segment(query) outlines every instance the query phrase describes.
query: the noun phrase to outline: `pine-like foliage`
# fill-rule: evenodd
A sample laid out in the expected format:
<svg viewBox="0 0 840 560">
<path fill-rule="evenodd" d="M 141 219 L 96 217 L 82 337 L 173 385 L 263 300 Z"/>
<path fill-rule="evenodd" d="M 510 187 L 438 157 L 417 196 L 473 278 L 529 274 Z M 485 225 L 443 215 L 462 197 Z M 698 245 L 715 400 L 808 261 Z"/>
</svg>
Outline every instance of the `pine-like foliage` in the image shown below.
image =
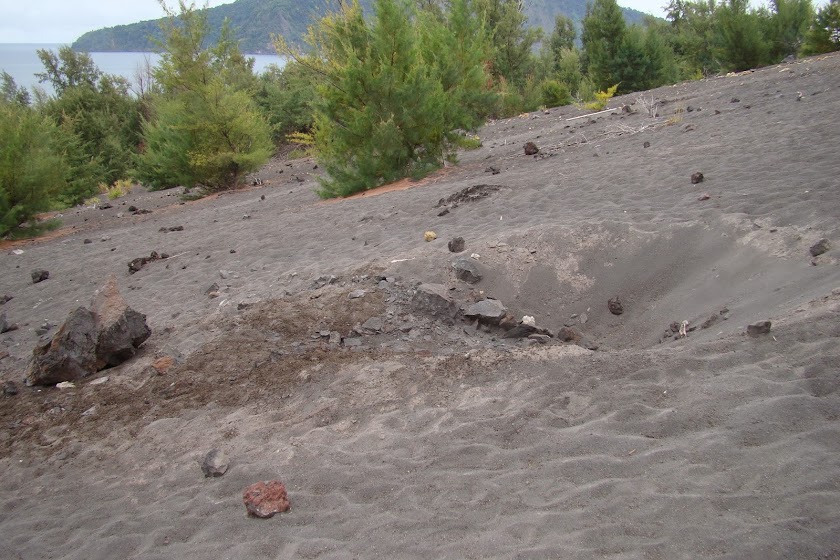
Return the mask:
<svg viewBox="0 0 840 560">
<path fill-rule="evenodd" d="M 410 20 L 408 7 L 396 0 L 377 0 L 374 19 L 367 23 L 357 1 L 326 17 L 311 31 L 309 39 L 317 54 L 309 59 L 327 79 L 319 88 L 320 98 L 316 103 L 314 132 L 318 156 L 328 175 L 322 182 L 320 193 L 323 197 L 344 196 L 375 187 L 405 176 L 422 173 L 442 163 L 446 134 L 446 96 L 441 82 L 422 58 L 417 28 Z"/>
<path fill-rule="evenodd" d="M 813 22 L 806 35 L 803 47 L 803 54 L 818 54 L 836 51 L 840 51 L 840 0 L 830 0 L 830 2 L 820 7 Z"/>
<path fill-rule="evenodd" d="M 22 223 L 31 220 L 37 213 L 48 209 L 52 198 L 65 186 L 68 169 L 55 145 L 56 135 L 55 125 L 47 118 L 20 104 L 0 101 L 0 197 L 0 235 L 4 235 Z"/>
<path fill-rule="evenodd" d="M 153 74 L 162 91 L 152 100 L 151 118 L 143 124 L 144 151 L 137 159 L 136 178 L 154 188 L 166 188 L 181 185 L 188 187 L 200 186 L 208 190 L 231 188 L 240 184 L 245 174 L 257 169 L 267 161 L 272 152 L 269 128 L 250 95 L 258 86 L 252 69 L 253 63 L 241 55 L 227 28 L 223 29 L 220 41 L 208 50 L 203 43 L 208 31 L 205 14 L 180 1 L 180 14 L 171 13 L 165 29 L 165 52 Z"/>
</svg>

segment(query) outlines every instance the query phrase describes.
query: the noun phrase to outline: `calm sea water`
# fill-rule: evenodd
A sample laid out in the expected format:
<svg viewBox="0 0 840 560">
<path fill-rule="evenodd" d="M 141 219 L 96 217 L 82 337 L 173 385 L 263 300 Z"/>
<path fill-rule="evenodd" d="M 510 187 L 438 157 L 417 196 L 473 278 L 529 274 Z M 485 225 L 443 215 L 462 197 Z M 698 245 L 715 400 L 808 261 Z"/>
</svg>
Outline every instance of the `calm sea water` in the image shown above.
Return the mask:
<svg viewBox="0 0 840 560">
<path fill-rule="evenodd" d="M 43 87 L 48 93 L 52 93 L 51 89 L 48 84 L 40 84 L 34 74 L 45 71 L 37 55 L 37 49 L 45 49 L 52 50 L 57 52 L 61 45 L 55 44 L 7 44 L 0 43 L 0 70 L 4 70 L 12 76 L 18 85 L 30 89 L 36 86 Z M 133 82 L 137 70 L 144 65 L 147 59 L 154 66 L 159 59 L 159 55 L 152 53 L 124 52 L 95 52 L 90 54 L 98 68 L 103 72 L 122 76 Z M 276 55 L 248 55 L 255 59 L 254 69 L 258 73 L 263 72 L 269 65 L 274 64 L 281 67 L 284 65 L 284 58 Z"/>
</svg>

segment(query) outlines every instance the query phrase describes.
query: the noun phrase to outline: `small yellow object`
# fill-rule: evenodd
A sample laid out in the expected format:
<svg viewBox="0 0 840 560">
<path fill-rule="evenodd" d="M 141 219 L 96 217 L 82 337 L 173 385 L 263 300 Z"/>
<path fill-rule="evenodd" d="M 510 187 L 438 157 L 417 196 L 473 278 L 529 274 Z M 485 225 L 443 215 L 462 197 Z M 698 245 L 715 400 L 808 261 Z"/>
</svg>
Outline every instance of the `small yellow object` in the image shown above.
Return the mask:
<svg viewBox="0 0 840 560">
<path fill-rule="evenodd" d="M 424 239 L 426 242 L 430 242 L 436 239 L 437 239 L 437 234 L 433 231 L 426 231 L 424 234 Z"/>
</svg>

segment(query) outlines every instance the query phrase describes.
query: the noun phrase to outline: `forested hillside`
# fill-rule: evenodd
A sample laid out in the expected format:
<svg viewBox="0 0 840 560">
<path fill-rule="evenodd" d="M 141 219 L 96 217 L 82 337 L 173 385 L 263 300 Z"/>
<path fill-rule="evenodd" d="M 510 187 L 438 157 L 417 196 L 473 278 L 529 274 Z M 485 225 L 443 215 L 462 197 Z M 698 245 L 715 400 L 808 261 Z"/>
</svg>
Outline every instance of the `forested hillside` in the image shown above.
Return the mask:
<svg viewBox="0 0 840 560">
<path fill-rule="evenodd" d="M 224 19 L 229 19 L 242 51 L 249 54 L 272 53 L 273 49 L 271 38 L 272 34 L 280 34 L 293 44 L 302 44 L 307 27 L 329 10 L 338 6 L 339 0 L 316 0 L 305 2 L 293 0 L 239 0 L 233 3 L 207 9 L 207 13 L 210 30 L 209 41 L 215 44 Z M 81 36 L 72 46 L 75 51 L 96 52 L 126 52 L 155 50 L 154 38 L 161 38 L 160 19 L 90 31 Z M 524 10 L 530 25 L 541 27 L 549 34 L 553 28 L 556 15 L 563 14 L 573 20 L 579 28 L 586 11 L 586 0 L 526 0 Z M 640 23 L 645 15 L 639 11 L 623 8 L 623 12 L 628 23 Z M 372 0 L 360 0 L 360 4 L 369 13 Z"/>
</svg>

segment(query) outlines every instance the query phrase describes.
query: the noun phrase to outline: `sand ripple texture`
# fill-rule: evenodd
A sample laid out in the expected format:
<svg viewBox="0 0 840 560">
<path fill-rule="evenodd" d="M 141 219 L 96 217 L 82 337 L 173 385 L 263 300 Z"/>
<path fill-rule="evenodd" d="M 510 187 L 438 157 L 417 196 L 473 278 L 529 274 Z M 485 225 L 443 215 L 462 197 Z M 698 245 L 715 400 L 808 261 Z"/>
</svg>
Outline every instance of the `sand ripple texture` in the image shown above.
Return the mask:
<svg viewBox="0 0 840 560">
<path fill-rule="evenodd" d="M 591 116 L 569 106 L 489 123 L 479 131 L 483 147 L 459 155 L 460 162 L 416 183 L 405 182 L 352 199 L 323 202 L 313 193 L 319 172 L 312 160 L 274 160 L 258 174 L 263 185 L 180 205 L 178 195 L 137 190 L 111 208 L 66 211 L 63 229 L 46 239 L 2 246 L 0 293 L 14 296 L 1 309 L 21 329 L 0 335 L 1 380 L 18 382 L 43 322 L 57 325 L 114 271 L 128 304 L 147 315 L 154 334 L 135 360 L 107 372 L 108 382 L 69 390 L 26 388 L 0 401 L 0 557 L 14 559 L 329 558 L 840 559 L 840 266 L 840 58 L 837 54 L 615 98 L 613 111 Z M 419 281 L 445 284 L 460 303 L 496 296 L 517 317 L 528 314 L 552 332 L 571 324 L 599 348 L 595 351 L 571 344 L 528 345 L 410 309 L 410 294 Z M 246 485 L 277 478 L 286 484 L 293 509 L 270 520 L 247 519 L 240 497 Z M 480 283 L 468 286 L 455 280 L 446 241 L 460 235 L 485 274 Z M 346 336 L 372 316 L 382 320 L 383 332 L 366 334 L 357 349 L 329 345 L 321 330 Z M 222 478 L 205 479 L 198 462 L 216 446 L 232 459 Z M 486 198 L 440 208 L 437 201 L 480 183 L 500 186 Z M 171 254 L 129 276 L 127 262 L 153 251 Z M 161 355 L 174 356 L 178 365 L 161 376 L 150 365 Z M 746 324 L 772 319 L 770 334 L 748 338 Z M 672 322 L 688 321 L 688 336 L 662 338 Z M 814 259 L 807 249 L 823 237 L 835 247 Z M 28 275 L 36 267 L 50 270 L 50 280 L 33 285 Z M 606 300 L 620 295 L 625 313 L 612 316 Z M 542 148 L 535 157 L 523 155 L 526 140 Z M 322 275 L 338 277 L 334 285 L 312 285 Z M 129 215 L 128 204 L 152 210 L 152 214 Z M 689 178 L 699 170 L 706 180 L 694 186 Z M 431 229 L 439 238 L 428 244 L 422 234 Z M 204 293 L 216 282 L 219 298 Z M 380 287 L 378 276 L 397 279 Z"/>
</svg>

